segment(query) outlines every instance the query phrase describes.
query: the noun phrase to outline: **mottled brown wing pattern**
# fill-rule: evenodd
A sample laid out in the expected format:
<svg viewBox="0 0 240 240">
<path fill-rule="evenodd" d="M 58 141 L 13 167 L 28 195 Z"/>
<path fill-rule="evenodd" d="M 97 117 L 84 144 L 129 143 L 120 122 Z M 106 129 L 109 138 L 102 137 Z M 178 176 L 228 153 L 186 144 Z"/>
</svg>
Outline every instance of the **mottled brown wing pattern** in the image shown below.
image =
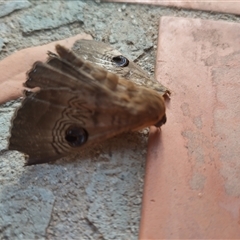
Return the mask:
<svg viewBox="0 0 240 240">
<path fill-rule="evenodd" d="M 137 65 L 137 64 L 123 56 L 120 52 L 112 47 L 112 46 L 105 43 L 92 40 L 79 40 L 74 44 L 73 49 L 75 53 L 81 56 L 86 60 L 90 62 L 98 65 L 113 73 L 114 73 L 128 80 L 133 82 L 138 85 L 145 86 L 154 90 L 158 92 L 164 96 L 169 96 L 171 93 L 169 89 L 151 77 Z"/>
<path fill-rule="evenodd" d="M 49 58 L 46 63 L 36 62 L 28 73 L 28 78 L 24 85 L 33 91 L 27 92 L 21 106 L 16 112 L 12 122 L 11 135 L 9 142 L 9 150 L 17 150 L 28 155 L 26 164 L 29 165 L 48 162 L 60 158 L 85 147 L 122 133 L 143 128 L 152 125 L 160 126 L 166 122 L 164 98 L 158 92 L 143 86 L 139 86 L 113 73 L 109 72 L 103 68 L 92 63 L 87 62 L 77 55 L 62 46 L 58 45 L 56 47 L 57 55 L 49 53 Z"/>
</svg>

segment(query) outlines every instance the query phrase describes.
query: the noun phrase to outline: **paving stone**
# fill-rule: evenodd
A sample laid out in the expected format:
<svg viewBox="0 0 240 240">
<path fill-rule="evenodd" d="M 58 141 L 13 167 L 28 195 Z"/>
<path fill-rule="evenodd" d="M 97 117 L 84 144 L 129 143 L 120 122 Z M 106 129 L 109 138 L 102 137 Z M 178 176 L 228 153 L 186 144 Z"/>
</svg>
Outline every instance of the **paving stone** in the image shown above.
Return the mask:
<svg viewBox="0 0 240 240">
<path fill-rule="evenodd" d="M 151 4 L 163 6 L 173 7 L 189 9 L 216 12 L 228 13 L 240 15 L 240 2 L 228 0 L 229 1 L 197 1 L 187 0 L 189 1 L 183 0 L 174 1 L 170 0 L 169 1 L 149 0 L 104 0 L 102 1 L 109 2 L 119 2 L 126 3 L 147 4 Z"/>
<path fill-rule="evenodd" d="M 160 21 L 156 76 L 158 80 L 167 86 L 172 90 L 172 97 L 167 106 L 167 124 L 162 127 L 162 132 L 152 127 L 150 135 L 141 222 L 140 239 L 238 239 L 240 235 L 239 218 L 240 198 L 240 163 L 239 159 L 240 153 L 239 143 L 240 129 L 240 103 L 239 99 L 240 87 L 239 77 L 240 73 L 240 44 L 239 40 L 240 24 L 217 21 L 169 17 L 163 17 Z"/>
</svg>

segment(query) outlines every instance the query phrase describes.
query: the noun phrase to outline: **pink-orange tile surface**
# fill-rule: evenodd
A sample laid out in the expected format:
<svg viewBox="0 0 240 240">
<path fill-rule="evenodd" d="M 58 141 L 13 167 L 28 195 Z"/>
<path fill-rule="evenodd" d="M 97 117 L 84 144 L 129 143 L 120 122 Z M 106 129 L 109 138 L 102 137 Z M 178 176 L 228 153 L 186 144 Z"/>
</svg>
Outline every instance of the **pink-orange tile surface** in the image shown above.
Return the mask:
<svg viewBox="0 0 240 240">
<path fill-rule="evenodd" d="M 168 6 L 182 8 L 198 10 L 210 11 L 217 12 L 230 13 L 239 15 L 240 13 L 240 1 L 225 0 L 223 1 L 214 0 L 210 1 L 202 0 L 104 0 L 102 1 L 109 2 L 120 2 L 144 4 L 151 4 L 164 6 Z"/>
<path fill-rule="evenodd" d="M 32 66 L 35 61 L 45 61 L 47 58 L 47 51 L 54 51 L 55 45 L 57 43 L 62 44 L 67 47 L 71 48 L 75 41 L 79 39 L 91 39 L 91 35 L 80 34 L 73 37 L 59 41 L 40 46 L 24 49 L 15 53 L 4 59 L 0 63 L 0 87 L 1 91 L 0 98 L 0 104 L 1 104 L 10 100 L 16 99 L 22 95 L 23 87 L 22 83 L 26 81 L 26 73 Z"/>
<path fill-rule="evenodd" d="M 151 129 L 148 153 L 140 232 L 140 239 L 240 239 L 240 24 L 233 23 L 169 17 L 162 17 L 160 23 L 156 76 L 158 80 L 173 90 L 172 98 L 168 105 L 167 113 L 168 119 L 167 123 L 160 131 L 155 128 Z"/>
</svg>

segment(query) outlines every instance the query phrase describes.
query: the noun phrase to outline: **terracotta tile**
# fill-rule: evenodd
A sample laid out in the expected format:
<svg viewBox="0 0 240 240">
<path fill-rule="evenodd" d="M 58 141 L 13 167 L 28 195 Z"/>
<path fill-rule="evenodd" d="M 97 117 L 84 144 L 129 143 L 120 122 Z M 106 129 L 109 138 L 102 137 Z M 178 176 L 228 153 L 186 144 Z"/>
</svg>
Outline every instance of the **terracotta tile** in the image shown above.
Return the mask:
<svg viewBox="0 0 240 240">
<path fill-rule="evenodd" d="M 168 17 L 162 17 L 160 23 L 156 76 L 159 80 L 173 91 L 172 98 L 168 105 L 167 113 L 168 119 L 167 124 L 163 127 L 161 132 L 155 128 L 151 129 L 149 144 L 140 232 L 140 239 L 223 239 L 230 238 L 239 239 L 240 235 L 240 146 L 239 142 L 240 132 L 240 24 L 191 19 Z"/>
<path fill-rule="evenodd" d="M 104 0 L 102 1 L 109 2 L 120 2 L 142 4 L 150 4 L 157 5 L 174 7 L 190 9 L 199 10 L 210 11 L 217 12 L 230 13 L 239 15 L 240 13 L 240 2 L 238 1 L 227 0 L 223 1 L 207 1 L 201 0 L 203 1 L 195 0 L 176 0 L 178 1 L 172 0 L 165 1 L 161 0 Z"/>
<path fill-rule="evenodd" d="M 1 91 L 0 98 L 0 104 L 1 104 L 10 100 L 16 99 L 22 95 L 23 86 L 22 85 L 26 80 L 26 72 L 31 68 L 32 64 L 36 61 L 45 61 L 47 57 L 47 51 L 54 51 L 54 47 L 56 43 L 60 43 L 67 47 L 71 48 L 74 42 L 79 39 L 91 39 L 91 36 L 84 34 L 80 34 L 73 37 L 59 41 L 53 42 L 45 45 L 24 49 L 19 51 L 0 61 L 0 87 Z"/>
</svg>

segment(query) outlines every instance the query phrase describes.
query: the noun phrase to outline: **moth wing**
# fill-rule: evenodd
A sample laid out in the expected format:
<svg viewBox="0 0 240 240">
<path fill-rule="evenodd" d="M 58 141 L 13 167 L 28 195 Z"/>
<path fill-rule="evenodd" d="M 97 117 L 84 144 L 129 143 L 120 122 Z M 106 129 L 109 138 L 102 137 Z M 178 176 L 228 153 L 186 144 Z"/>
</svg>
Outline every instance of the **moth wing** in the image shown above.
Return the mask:
<svg viewBox="0 0 240 240">
<path fill-rule="evenodd" d="M 28 155 L 27 165 L 48 162 L 65 156 L 74 151 L 79 150 L 82 146 L 86 146 L 117 134 L 124 130 L 124 125 L 122 122 L 130 113 L 126 107 L 124 110 L 116 104 L 111 104 L 107 101 L 99 101 L 99 96 L 90 95 L 84 88 L 82 91 L 75 91 L 65 88 L 61 89 L 45 89 L 35 93 L 30 94 L 22 103 L 22 105 L 18 110 L 13 122 L 11 132 L 11 136 L 9 140 L 9 150 L 17 150 Z M 122 116 L 116 116 L 121 112 Z"/>
<path fill-rule="evenodd" d="M 114 49 L 111 45 L 93 40 L 86 40 L 82 39 L 77 41 L 74 45 L 73 50 L 76 54 L 82 57 L 86 60 L 90 62 L 98 65 L 113 73 L 118 75 L 126 79 L 135 83 L 136 84 L 146 86 L 154 90 L 159 92 L 163 96 L 171 94 L 170 90 L 157 81 L 151 77 L 135 63 L 127 58 L 128 64 L 122 64 L 124 65 L 119 64 L 118 56 L 122 56 L 125 58 L 118 50 Z"/>
<path fill-rule="evenodd" d="M 21 106 L 16 113 L 12 123 L 11 136 L 9 140 L 9 149 L 23 152 L 29 156 L 26 164 L 29 165 L 48 162 L 65 156 L 74 151 L 79 151 L 81 148 L 114 136 L 120 133 L 135 130 L 161 122 L 165 115 L 165 107 L 163 98 L 156 92 L 146 88 L 137 86 L 113 74 L 109 74 L 105 70 L 99 69 L 96 70 L 95 66 L 83 63 L 81 66 L 77 67 L 80 60 L 70 53 L 65 56 L 67 49 L 63 48 L 60 45 L 58 51 L 66 58 L 58 59 L 61 63 L 56 65 L 49 63 L 35 63 L 33 68 L 28 74 L 29 77 L 25 84 L 29 88 L 41 87 L 39 91 L 28 93 L 23 101 Z"/>
<path fill-rule="evenodd" d="M 49 162 L 70 154 L 71 152 L 78 151 L 83 147 L 94 144 L 124 132 L 140 129 L 144 127 L 152 125 L 159 121 L 164 115 L 164 105 L 156 98 L 154 107 L 150 105 L 143 107 L 144 99 L 138 100 L 138 106 L 131 102 L 126 102 L 125 96 L 117 98 L 98 89 L 98 94 L 85 89 L 74 91 L 70 89 L 65 88 L 61 89 L 45 89 L 31 94 L 25 98 L 14 119 L 9 142 L 9 150 L 17 150 L 28 155 L 27 165 Z M 149 110 L 152 116 L 146 115 Z"/>
</svg>

